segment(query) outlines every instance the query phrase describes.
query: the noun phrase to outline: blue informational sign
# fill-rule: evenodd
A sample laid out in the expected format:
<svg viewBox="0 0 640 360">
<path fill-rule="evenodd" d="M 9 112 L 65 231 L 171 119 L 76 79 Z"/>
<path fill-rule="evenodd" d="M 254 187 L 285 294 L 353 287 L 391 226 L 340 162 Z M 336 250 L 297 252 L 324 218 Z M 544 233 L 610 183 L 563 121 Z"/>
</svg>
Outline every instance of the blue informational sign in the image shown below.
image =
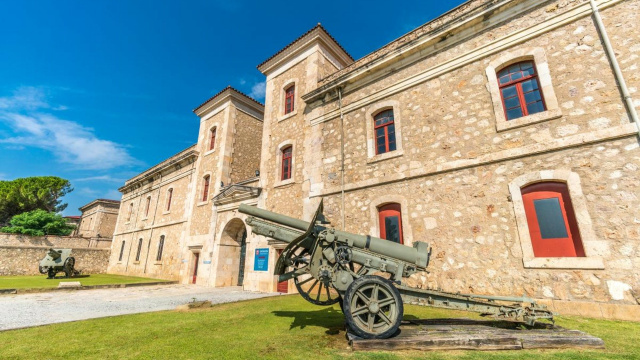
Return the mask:
<svg viewBox="0 0 640 360">
<path fill-rule="evenodd" d="M 260 248 L 255 250 L 254 267 L 254 271 L 268 271 L 269 249 L 270 248 Z"/>
</svg>

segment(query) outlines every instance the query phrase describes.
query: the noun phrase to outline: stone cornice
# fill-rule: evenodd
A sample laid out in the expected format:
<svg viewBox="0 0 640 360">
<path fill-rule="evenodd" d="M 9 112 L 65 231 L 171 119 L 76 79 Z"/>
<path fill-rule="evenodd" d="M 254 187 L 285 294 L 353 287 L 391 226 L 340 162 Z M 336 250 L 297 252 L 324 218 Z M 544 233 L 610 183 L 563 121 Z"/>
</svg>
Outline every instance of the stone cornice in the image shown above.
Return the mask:
<svg viewBox="0 0 640 360">
<path fill-rule="evenodd" d="M 123 186 L 117 190 L 123 193 L 127 192 L 138 186 L 143 185 L 145 181 L 152 180 L 157 176 L 168 169 L 173 166 L 182 166 L 186 163 L 189 164 L 193 162 L 197 159 L 199 153 L 196 149 L 196 144 L 186 149 L 158 164 L 137 175 L 137 176 L 126 181 L 124 186 Z"/>
<path fill-rule="evenodd" d="M 221 91 L 193 110 L 195 114 L 201 118 L 205 116 L 212 110 L 218 108 L 223 104 L 229 101 L 232 101 L 239 106 L 245 108 L 245 111 L 262 120 L 264 116 L 264 105 L 254 99 L 230 86 Z"/>
<path fill-rule="evenodd" d="M 119 209 L 120 204 L 120 200 L 102 199 L 96 199 L 85 205 L 77 209 L 84 213 L 86 209 L 87 209 L 94 206 L 101 205 L 105 206 L 106 207 L 118 207 Z"/>
</svg>

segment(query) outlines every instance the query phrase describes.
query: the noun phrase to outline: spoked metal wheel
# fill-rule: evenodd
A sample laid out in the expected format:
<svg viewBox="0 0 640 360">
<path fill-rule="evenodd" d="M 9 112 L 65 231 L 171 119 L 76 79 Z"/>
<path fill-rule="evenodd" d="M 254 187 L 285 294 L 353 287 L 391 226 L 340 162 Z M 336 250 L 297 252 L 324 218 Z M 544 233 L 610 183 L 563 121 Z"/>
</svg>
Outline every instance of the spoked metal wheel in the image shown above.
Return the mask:
<svg viewBox="0 0 640 360">
<path fill-rule="evenodd" d="M 402 300 L 398 291 L 388 280 L 378 276 L 362 276 L 354 281 L 349 287 L 345 294 L 344 305 L 344 312 L 348 327 L 358 336 L 367 339 L 381 339 L 390 337 L 396 333 L 400 325 L 403 315 L 403 305 Z"/>
<path fill-rule="evenodd" d="M 304 274 L 294 278 L 294 283 L 301 296 L 306 300 L 317 305 L 331 305 L 340 301 L 340 295 L 332 289 L 329 284 L 330 274 L 327 274 L 328 278 L 325 281 L 314 278 L 311 274 Z M 307 249 L 300 247 L 292 252 L 290 259 L 294 268 L 299 269 L 309 265 L 311 259 L 311 255 Z M 329 268 L 327 271 L 331 271 Z"/>
<path fill-rule="evenodd" d="M 63 267 L 65 274 L 67 278 L 71 277 L 73 274 L 74 267 L 75 263 L 75 261 L 74 257 L 70 257 L 66 259 L 64 264 Z"/>
</svg>

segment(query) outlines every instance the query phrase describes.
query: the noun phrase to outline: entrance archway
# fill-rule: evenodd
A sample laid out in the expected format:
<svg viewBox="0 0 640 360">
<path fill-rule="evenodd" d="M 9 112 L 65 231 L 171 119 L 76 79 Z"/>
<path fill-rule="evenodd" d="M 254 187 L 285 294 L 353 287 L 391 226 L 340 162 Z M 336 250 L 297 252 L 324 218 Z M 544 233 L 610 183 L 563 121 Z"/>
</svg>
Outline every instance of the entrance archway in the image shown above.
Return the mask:
<svg viewBox="0 0 640 360">
<path fill-rule="evenodd" d="M 246 251 L 246 243 L 247 233 L 246 228 L 242 220 L 236 218 L 228 222 L 225 227 L 220 238 L 219 251 L 216 270 L 216 278 L 215 287 L 242 286 L 244 278 L 244 274 Z"/>
</svg>

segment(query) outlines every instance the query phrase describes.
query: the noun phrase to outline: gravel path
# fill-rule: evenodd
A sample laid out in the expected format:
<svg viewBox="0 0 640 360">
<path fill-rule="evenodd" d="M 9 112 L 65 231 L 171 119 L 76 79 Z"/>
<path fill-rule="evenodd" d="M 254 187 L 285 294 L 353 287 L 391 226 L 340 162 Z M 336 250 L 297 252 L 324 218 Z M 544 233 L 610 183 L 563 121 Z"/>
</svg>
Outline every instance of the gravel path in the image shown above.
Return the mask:
<svg viewBox="0 0 640 360">
<path fill-rule="evenodd" d="M 162 285 L 154 286 L 90 290 L 60 291 L 45 293 L 0 296 L 0 331 L 4 330 L 103 317 L 174 309 L 179 305 L 185 304 L 194 298 L 198 301 L 209 300 L 215 304 L 246 300 L 278 295 L 277 293 L 255 293 L 242 291 L 241 287 L 215 288 L 200 287 L 193 285 Z"/>
</svg>

